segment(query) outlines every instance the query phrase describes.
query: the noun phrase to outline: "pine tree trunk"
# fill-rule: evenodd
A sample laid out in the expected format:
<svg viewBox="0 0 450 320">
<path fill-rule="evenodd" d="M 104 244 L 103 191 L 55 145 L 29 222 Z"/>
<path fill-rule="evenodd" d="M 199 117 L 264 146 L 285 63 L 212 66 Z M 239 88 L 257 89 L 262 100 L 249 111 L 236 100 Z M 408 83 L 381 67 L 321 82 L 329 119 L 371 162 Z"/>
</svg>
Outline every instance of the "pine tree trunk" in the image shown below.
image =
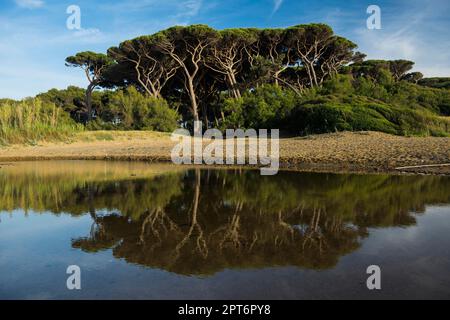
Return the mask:
<svg viewBox="0 0 450 320">
<path fill-rule="evenodd" d="M 92 93 L 95 87 L 95 86 L 92 82 L 88 87 L 86 91 L 86 99 L 87 117 L 87 122 L 90 122 L 92 119 Z"/>
</svg>

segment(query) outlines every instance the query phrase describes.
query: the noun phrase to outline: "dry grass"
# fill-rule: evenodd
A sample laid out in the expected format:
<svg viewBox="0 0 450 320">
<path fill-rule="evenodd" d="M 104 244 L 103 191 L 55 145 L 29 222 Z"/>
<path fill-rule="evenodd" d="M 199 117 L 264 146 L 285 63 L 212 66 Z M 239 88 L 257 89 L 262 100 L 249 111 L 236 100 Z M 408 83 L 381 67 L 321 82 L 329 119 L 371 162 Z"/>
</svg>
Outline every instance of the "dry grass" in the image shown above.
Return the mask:
<svg viewBox="0 0 450 320">
<path fill-rule="evenodd" d="M 27 99 L 17 102 L 7 101 L 0 102 L 0 145 L 5 145 L 17 143 L 26 144 L 35 144 L 41 141 L 63 141 L 71 137 L 75 132 L 79 132 L 83 129 L 81 125 L 75 123 L 64 111 L 53 104 L 45 103 L 38 99 Z"/>
<path fill-rule="evenodd" d="M 141 140 L 165 138 L 169 138 L 171 134 L 162 132 L 148 131 L 115 131 L 99 130 L 97 131 L 87 131 L 78 133 L 74 138 L 72 142 L 84 142 L 107 141 L 120 141 Z"/>
</svg>

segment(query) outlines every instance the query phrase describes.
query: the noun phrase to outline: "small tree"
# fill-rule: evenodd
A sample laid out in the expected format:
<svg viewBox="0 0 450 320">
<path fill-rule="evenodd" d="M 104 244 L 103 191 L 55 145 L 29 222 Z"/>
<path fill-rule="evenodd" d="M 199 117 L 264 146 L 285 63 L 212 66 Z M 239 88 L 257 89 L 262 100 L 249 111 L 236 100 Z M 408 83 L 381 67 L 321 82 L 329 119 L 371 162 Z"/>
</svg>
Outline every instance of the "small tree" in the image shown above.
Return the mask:
<svg viewBox="0 0 450 320">
<path fill-rule="evenodd" d="M 412 72 L 404 75 L 401 79 L 409 82 L 417 84 L 423 77 L 423 74 L 420 72 Z"/>
<path fill-rule="evenodd" d="M 89 82 L 89 84 L 86 90 L 86 105 L 88 116 L 87 122 L 92 119 L 92 92 L 97 86 L 101 84 L 103 78 L 103 74 L 106 70 L 112 63 L 112 61 L 107 55 L 93 52 L 89 51 L 77 53 L 75 56 L 70 56 L 66 58 L 66 66 L 73 67 L 79 67 L 83 69 Z"/>
<path fill-rule="evenodd" d="M 394 61 L 389 61 L 389 68 L 395 80 L 396 81 L 400 81 L 402 77 L 406 75 L 406 73 L 412 69 L 414 65 L 414 62 L 407 60 L 392 60 Z"/>
</svg>

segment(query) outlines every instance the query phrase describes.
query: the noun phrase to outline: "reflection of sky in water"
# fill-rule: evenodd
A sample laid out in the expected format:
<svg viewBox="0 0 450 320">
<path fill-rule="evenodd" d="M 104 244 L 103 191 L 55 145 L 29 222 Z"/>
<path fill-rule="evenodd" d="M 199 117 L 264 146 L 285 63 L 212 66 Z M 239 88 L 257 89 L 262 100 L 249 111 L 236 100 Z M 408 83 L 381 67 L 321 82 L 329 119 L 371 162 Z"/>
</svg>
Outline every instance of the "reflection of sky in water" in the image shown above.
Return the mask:
<svg viewBox="0 0 450 320">
<path fill-rule="evenodd" d="M 89 197 L 84 189 L 95 190 L 94 195 L 103 201 L 98 208 L 83 209 L 85 213 L 72 215 L 66 212 L 69 208 L 68 200 L 60 200 L 58 215 L 47 211 L 37 212 L 29 207 L 26 215 L 20 208 L 10 212 L 0 211 L 0 298 L 140 298 L 153 299 L 174 298 L 237 299 L 264 298 L 285 299 L 310 298 L 450 298 L 450 206 L 446 204 L 438 206 L 432 203 L 448 203 L 448 194 L 438 201 L 434 194 L 449 184 L 447 179 L 434 177 L 402 178 L 397 177 L 387 180 L 369 177 L 372 184 L 378 183 L 372 194 L 397 183 L 401 188 L 420 182 L 423 199 L 411 198 L 394 189 L 395 197 L 389 200 L 394 213 L 398 210 L 399 216 L 390 217 L 374 209 L 387 205 L 380 201 L 370 204 L 370 195 L 356 194 L 360 201 L 351 203 L 347 189 L 353 190 L 351 184 L 360 184 L 363 178 L 292 173 L 279 175 L 275 180 L 281 196 L 288 180 L 309 184 L 311 203 L 317 198 L 319 203 L 328 205 L 328 212 L 323 212 L 318 229 L 328 244 L 322 253 L 302 251 L 303 237 L 317 218 L 311 211 L 293 216 L 286 215 L 279 221 L 276 215 L 267 214 L 276 210 L 276 205 L 260 218 L 258 214 L 264 199 L 257 200 L 262 194 L 253 195 L 254 207 L 247 204 L 241 205 L 240 219 L 241 237 L 246 236 L 259 228 L 265 232 L 277 232 L 282 236 L 286 225 L 277 223 L 284 222 L 295 231 L 293 242 L 278 246 L 289 254 L 284 264 L 282 254 L 274 259 L 272 239 L 270 234 L 257 250 L 233 260 L 235 248 L 220 250 L 214 240 L 214 230 L 221 230 L 221 225 L 233 221 L 236 203 L 233 197 L 220 201 L 212 187 L 215 183 L 212 172 L 202 173 L 198 217 L 209 248 L 209 256 L 203 260 L 197 252 L 192 251 L 193 260 L 184 260 L 195 247 L 186 246 L 177 266 L 170 266 L 166 260 L 180 239 L 167 236 L 164 246 L 145 257 L 141 255 L 148 250 L 136 244 L 140 238 L 136 235 L 147 215 L 135 215 L 122 219 L 118 209 L 105 209 L 109 201 L 107 195 L 120 196 L 116 189 L 133 191 L 135 196 L 142 191 L 142 196 L 152 198 L 149 203 L 138 197 L 134 199 L 143 211 L 150 203 L 164 200 L 166 211 L 183 232 L 189 228 L 189 219 L 185 219 L 192 207 L 195 185 L 194 176 L 180 176 L 183 193 L 175 192 L 170 201 L 157 198 L 163 192 L 164 180 L 149 180 L 149 185 L 139 183 L 123 184 L 118 182 L 77 187 L 75 207 L 78 211 Z M 367 290 L 365 284 L 367 277 L 365 270 L 371 264 L 380 265 L 382 272 L 382 290 L 377 292 Z M 66 267 L 73 264 L 80 265 L 82 272 L 82 291 L 70 291 L 66 289 Z M 329 233 L 334 216 L 331 209 L 338 211 L 360 210 L 363 217 L 356 216 L 341 223 L 338 233 Z M 106 245 L 99 251 L 89 252 L 73 244 L 82 239 L 103 241 L 102 234 L 108 234 Z M 341 178 L 344 182 L 322 194 L 323 180 L 328 183 Z M 243 183 L 236 194 L 251 194 L 253 187 Z M 364 215 L 373 211 L 376 217 L 364 227 Z M 149 231 L 145 236 L 150 245 L 156 241 Z M 248 248 L 247 238 L 240 238 L 244 249 Z M 324 264 L 320 260 L 328 255 L 332 259 Z M 350 241 L 349 249 L 338 251 Z M 125 206 L 128 198 L 119 198 Z M 254 176 L 252 182 L 258 182 L 259 176 Z M 224 174 L 228 182 L 233 176 Z M 212 203 L 222 203 L 213 208 Z M 347 207 L 348 202 L 356 207 Z M 428 180 L 436 184 L 425 184 Z M 97 221 L 93 229 L 93 218 Z M 414 210 L 422 213 L 411 214 Z"/>
</svg>

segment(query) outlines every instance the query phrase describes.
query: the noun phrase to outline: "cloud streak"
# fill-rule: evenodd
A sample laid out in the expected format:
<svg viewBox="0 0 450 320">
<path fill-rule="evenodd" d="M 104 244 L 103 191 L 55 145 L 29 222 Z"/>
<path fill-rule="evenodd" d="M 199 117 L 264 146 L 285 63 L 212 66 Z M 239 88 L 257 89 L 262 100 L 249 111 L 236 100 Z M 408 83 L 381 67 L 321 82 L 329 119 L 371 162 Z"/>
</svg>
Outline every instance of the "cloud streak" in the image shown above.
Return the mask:
<svg viewBox="0 0 450 320">
<path fill-rule="evenodd" d="M 273 0 L 273 10 L 272 12 L 273 14 L 277 12 L 280 8 L 283 3 L 283 0 Z"/>
<path fill-rule="evenodd" d="M 20 7 L 28 9 L 34 9 L 39 8 L 44 6 L 44 1 L 40 0 L 15 0 L 16 4 Z"/>
<path fill-rule="evenodd" d="M 187 0 L 180 2 L 177 6 L 177 13 L 172 16 L 172 18 L 176 20 L 180 20 L 180 24 L 187 24 L 189 23 L 189 19 L 194 17 L 198 15 L 200 10 L 201 10 L 203 2 L 202 0 Z"/>
</svg>

